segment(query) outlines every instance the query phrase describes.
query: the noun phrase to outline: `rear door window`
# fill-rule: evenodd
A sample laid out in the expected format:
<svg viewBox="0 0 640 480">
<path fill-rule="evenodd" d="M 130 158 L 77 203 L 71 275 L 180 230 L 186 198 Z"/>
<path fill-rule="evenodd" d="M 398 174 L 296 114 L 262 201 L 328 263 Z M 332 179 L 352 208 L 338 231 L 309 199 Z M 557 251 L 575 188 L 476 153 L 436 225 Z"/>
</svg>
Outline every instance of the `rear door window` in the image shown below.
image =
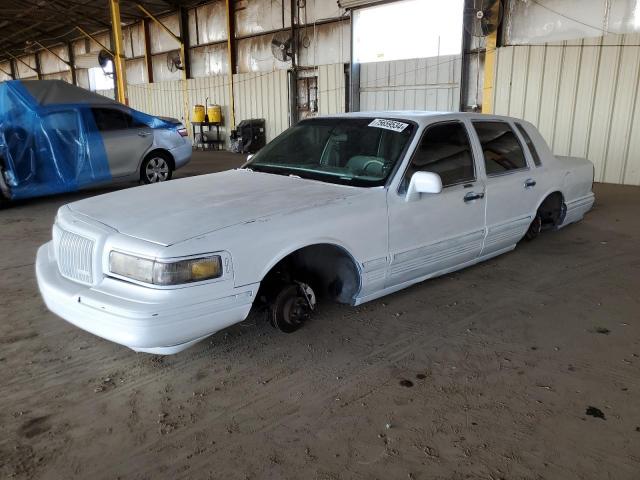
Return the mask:
<svg viewBox="0 0 640 480">
<path fill-rule="evenodd" d="M 519 123 L 515 123 L 518 130 L 524 139 L 528 149 L 529 149 L 530 153 L 536 167 L 541 166 L 541 161 L 537 151 L 533 142 L 523 126 Z"/>
<path fill-rule="evenodd" d="M 483 152 L 486 171 L 487 175 L 497 175 L 527 168 L 527 165 L 523 149 L 510 125 L 504 122 L 494 121 L 476 121 L 472 122 L 479 139 Z"/>
<path fill-rule="evenodd" d="M 129 119 L 127 115 L 119 109 L 107 108 L 92 108 L 92 112 L 98 129 L 100 131 L 106 131 L 123 130 L 129 128 Z"/>
</svg>

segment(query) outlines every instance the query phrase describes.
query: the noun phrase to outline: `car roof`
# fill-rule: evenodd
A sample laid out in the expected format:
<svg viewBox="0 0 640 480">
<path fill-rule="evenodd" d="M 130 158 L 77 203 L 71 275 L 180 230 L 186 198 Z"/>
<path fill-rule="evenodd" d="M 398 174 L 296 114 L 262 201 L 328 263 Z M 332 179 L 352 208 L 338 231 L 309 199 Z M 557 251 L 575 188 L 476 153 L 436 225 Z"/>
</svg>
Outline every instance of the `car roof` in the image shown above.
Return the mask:
<svg viewBox="0 0 640 480">
<path fill-rule="evenodd" d="M 510 117 L 470 112 L 425 111 L 411 110 L 395 110 L 391 111 L 370 111 L 352 112 L 326 116 L 331 117 L 353 117 L 360 118 L 364 117 L 369 118 L 374 117 L 413 121 L 421 126 L 432 122 L 440 117 L 453 118 L 463 118 L 489 120 L 499 120 L 506 121 L 515 120 L 519 122 L 524 122 L 523 120 Z"/>
<path fill-rule="evenodd" d="M 32 80 L 28 81 L 15 81 L 23 86 L 33 98 L 38 105 L 46 106 L 51 105 L 74 104 L 92 104 L 104 106 L 109 106 L 118 105 L 117 102 L 94 92 L 70 84 L 62 80 Z"/>
</svg>

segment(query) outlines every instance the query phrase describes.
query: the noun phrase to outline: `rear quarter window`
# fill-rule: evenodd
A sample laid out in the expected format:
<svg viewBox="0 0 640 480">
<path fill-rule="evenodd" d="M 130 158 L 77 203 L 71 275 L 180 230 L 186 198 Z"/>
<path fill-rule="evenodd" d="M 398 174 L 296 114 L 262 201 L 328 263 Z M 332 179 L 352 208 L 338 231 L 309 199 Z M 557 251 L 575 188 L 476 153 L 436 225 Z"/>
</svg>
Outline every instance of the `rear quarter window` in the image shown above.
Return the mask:
<svg viewBox="0 0 640 480">
<path fill-rule="evenodd" d="M 519 132 L 522 136 L 525 142 L 533 160 L 536 167 L 541 166 L 542 162 L 533 142 L 523 125 L 519 123 L 515 123 L 516 126 Z"/>
</svg>

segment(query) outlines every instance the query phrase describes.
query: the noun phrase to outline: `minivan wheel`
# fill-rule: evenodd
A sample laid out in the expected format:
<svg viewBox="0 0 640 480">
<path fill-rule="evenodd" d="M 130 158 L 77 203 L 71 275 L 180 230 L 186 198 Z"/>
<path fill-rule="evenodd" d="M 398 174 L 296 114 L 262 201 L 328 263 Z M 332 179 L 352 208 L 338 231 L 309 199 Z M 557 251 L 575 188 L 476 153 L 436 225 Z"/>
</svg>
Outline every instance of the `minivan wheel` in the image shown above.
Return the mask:
<svg viewBox="0 0 640 480">
<path fill-rule="evenodd" d="M 302 327 L 305 322 L 309 319 L 316 304 L 315 294 L 309 285 L 302 283 L 288 284 L 281 289 L 269 306 L 268 314 L 270 322 L 277 329 L 285 333 L 291 333 Z"/>
<path fill-rule="evenodd" d="M 170 180 L 172 176 L 172 172 L 171 163 L 167 157 L 167 155 L 160 152 L 154 152 L 145 158 L 141 166 L 141 181 L 146 184 L 157 183 Z"/>
</svg>

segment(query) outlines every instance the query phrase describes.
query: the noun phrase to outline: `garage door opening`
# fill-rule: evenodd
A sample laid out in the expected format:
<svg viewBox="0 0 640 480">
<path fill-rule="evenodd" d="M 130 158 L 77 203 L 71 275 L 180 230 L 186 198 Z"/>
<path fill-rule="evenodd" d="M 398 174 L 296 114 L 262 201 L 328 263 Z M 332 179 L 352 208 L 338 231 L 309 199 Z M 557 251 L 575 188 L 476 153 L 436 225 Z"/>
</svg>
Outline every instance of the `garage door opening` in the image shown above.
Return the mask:
<svg viewBox="0 0 640 480">
<path fill-rule="evenodd" d="M 364 63 L 461 54 L 462 45 L 463 13 L 464 0 L 449 0 L 445 2 L 438 0 L 406 0 L 388 4 L 358 9 L 353 12 L 353 50 L 355 63 Z"/>
</svg>

